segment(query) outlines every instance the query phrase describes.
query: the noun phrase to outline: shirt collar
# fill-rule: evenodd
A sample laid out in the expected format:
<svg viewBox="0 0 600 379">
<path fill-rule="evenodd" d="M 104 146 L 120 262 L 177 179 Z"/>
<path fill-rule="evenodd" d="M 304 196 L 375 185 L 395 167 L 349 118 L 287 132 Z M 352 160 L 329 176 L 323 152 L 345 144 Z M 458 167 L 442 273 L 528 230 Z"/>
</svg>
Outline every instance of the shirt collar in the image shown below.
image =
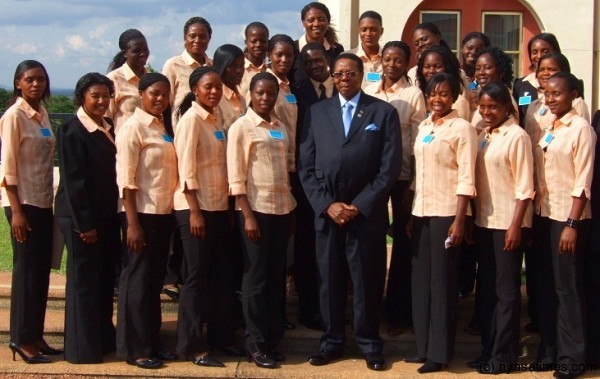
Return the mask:
<svg viewBox="0 0 600 379">
<path fill-rule="evenodd" d="M 47 113 L 45 109 L 41 106 L 39 112 L 32 108 L 28 102 L 24 99 L 22 97 L 18 97 L 15 103 L 17 105 L 22 109 L 25 114 L 27 118 L 37 120 L 40 124 L 45 119 L 47 119 Z"/>
<path fill-rule="evenodd" d="M 202 65 L 191 56 L 187 50 L 184 50 L 181 56 L 186 64 L 187 65 L 193 68 L 196 68 L 202 66 L 212 66 L 212 61 L 204 52 L 204 59 L 205 63 L 206 64 Z"/>
<path fill-rule="evenodd" d="M 100 130 L 104 132 L 108 132 L 111 128 L 111 125 L 106 122 L 103 117 L 102 122 L 102 128 L 105 130 L 101 130 L 100 126 L 86 113 L 83 107 L 79 107 L 76 113 L 77 116 L 80 121 L 88 132 L 91 133 L 95 132 L 96 130 Z"/>
<path fill-rule="evenodd" d="M 277 127 L 281 127 L 280 121 L 274 116 L 274 112 L 271 112 L 270 116 L 271 118 L 271 122 L 268 122 L 261 117 L 250 107 L 249 107 L 246 113 L 246 117 L 250 120 L 252 125 L 256 127 L 258 126 L 262 126 L 266 127 L 270 129 Z"/>
<path fill-rule="evenodd" d="M 350 103 L 356 110 L 362 91 L 359 91 L 354 97 L 349 100 L 346 100 L 342 95 L 338 93 L 339 99 L 342 106 L 343 106 L 347 103 Z"/>
<path fill-rule="evenodd" d="M 329 75 L 326 80 L 324 82 L 320 82 L 310 78 L 309 79 L 313 86 L 317 91 L 317 94 L 320 95 L 320 90 L 319 88 L 322 83 L 324 85 L 326 89 L 326 93 L 330 93 L 330 89 L 334 88 L 333 87 L 333 79 Z"/>
<path fill-rule="evenodd" d="M 125 62 L 122 67 L 123 71 L 123 74 L 126 80 L 129 81 L 133 79 L 140 80 L 128 64 Z M 145 68 L 144 69 L 144 74 L 147 72 Z"/>
<path fill-rule="evenodd" d="M 192 108 L 195 113 L 204 120 L 216 123 L 217 119 L 216 114 L 216 109 L 211 112 L 209 112 L 205 109 L 199 104 L 195 101 L 193 101 L 192 104 Z"/>
<path fill-rule="evenodd" d="M 362 42 L 356 47 L 355 51 L 356 49 L 355 55 L 356 55 L 364 61 L 362 62 L 368 62 L 372 61 L 367 55 L 362 46 Z M 380 45 L 378 55 L 375 55 L 374 59 L 375 61 L 380 60 L 381 60 L 381 47 Z"/>
<path fill-rule="evenodd" d="M 306 34 L 303 34 L 298 40 L 298 48 L 300 52 L 302 49 L 308 42 L 306 38 Z M 331 45 L 329 43 L 325 38 L 323 44 L 326 50 L 328 51 L 331 49 Z"/>
<path fill-rule="evenodd" d="M 385 89 L 385 90 L 382 88 L 384 83 L 384 79 L 382 76 L 382 79 L 378 85 L 377 88 L 376 93 L 384 92 L 395 93 L 396 93 L 410 85 L 404 76 L 402 76 L 399 80 L 390 87 Z"/>
<path fill-rule="evenodd" d="M 486 136 L 493 135 L 505 135 L 508 130 L 516 125 L 516 126 L 520 127 L 519 126 L 516 122 L 514 116 L 510 116 L 509 118 L 498 127 L 493 130 L 491 134 L 490 131 L 490 127 L 486 127 L 485 130 Z"/>
<path fill-rule="evenodd" d="M 158 118 L 150 114 L 138 107 L 138 108 L 135 109 L 134 114 L 139 121 L 145 126 L 149 127 L 153 124 L 154 124 L 161 127 L 160 128 L 164 130 L 164 123 Z"/>
<path fill-rule="evenodd" d="M 560 125 L 561 126 L 570 126 L 575 116 L 577 116 L 577 114 L 575 110 L 573 109 L 571 109 L 568 113 L 561 118 L 559 119 Z M 556 116 L 554 116 L 552 120 L 556 120 Z M 553 123 L 555 121 L 551 122 Z"/>
<path fill-rule="evenodd" d="M 240 93 L 240 89 L 239 85 L 237 86 L 236 87 L 238 94 L 236 95 L 234 91 L 230 88 L 225 85 L 222 86 L 223 91 L 223 95 L 226 99 L 231 100 L 234 95 L 238 96 L 239 99 L 241 97 Z"/>
<path fill-rule="evenodd" d="M 448 123 L 448 126 L 452 126 L 451 125 L 456 118 L 458 118 L 458 113 L 454 108 L 450 113 L 434 122 L 433 119 L 433 113 L 429 115 L 429 117 L 425 120 L 425 124 L 429 125 L 433 125 L 437 126 Z"/>
<path fill-rule="evenodd" d="M 253 71 L 264 72 L 266 69 L 266 65 L 264 62 L 259 66 L 258 67 L 253 64 L 249 59 L 245 57 L 245 69 L 248 71 Z"/>
<path fill-rule="evenodd" d="M 523 78 L 523 82 L 528 82 L 539 91 L 540 87 L 540 85 L 537 79 L 536 74 L 535 72 L 531 72 L 531 73 L 527 75 Z"/>
<path fill-rule="evenodd" d="M 286 80 L 284 81 L 279 78 L 269 67 L 266 71 L 274 75 L 275 76 L 278 82 L 280 88 L 285 88 L 283 89 L 289 90 L 290 86 L 290 83 L 288 79 L 286 77 Z"/>
</svg>

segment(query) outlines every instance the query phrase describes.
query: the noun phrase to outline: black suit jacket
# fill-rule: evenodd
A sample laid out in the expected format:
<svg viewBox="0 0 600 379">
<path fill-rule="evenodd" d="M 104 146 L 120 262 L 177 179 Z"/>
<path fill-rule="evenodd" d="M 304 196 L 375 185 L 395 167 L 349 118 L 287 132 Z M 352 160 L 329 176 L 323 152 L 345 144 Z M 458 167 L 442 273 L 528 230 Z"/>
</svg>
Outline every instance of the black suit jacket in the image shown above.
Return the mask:
<svg viewBox="0 0 600 379">
<path fill-rule="evenodd" d="M 296 83 L 292 87 L 292 92 L 296 98 L 298 110 L 297 117 L 297 129 L 296 127 L 297 136 L 296 141 L 300 141 L 302 130 L 304 123 L 304 116 L 307 110 L 313 105 L 320 101 L 319 95 L 316 91 L 309 77 L 306 78 Z M 337 96 L 337 92 L 334 86 L 333 96 Z"/>
<path fill-rule="evenodd" d="M 340 99 L 338 95 L 312 105 L 306 113 L 300 142 L 299 167 L 301 182 L 315 213 L 315 226 L 317 230 L 323 230 L 327 218 L 326 211 L 330 204 L 337 201 L 355 205 L 371 226 L 384 228 L 388 226 L 387 201 L 390 190 L 399 176 L 401 165 L 401 139 L 399 118 L 395 107 L 362 92 L 347 137 L 344 132 Z"/>
<path fill-rule="evenodd" d="M 57 147 L 59 164 L 60 180 L 55 200 L 55 212 L 57 216 L 72 217 L 79 232 L 86 232 L 96 228 L 97 221 L 104 218 L 114 217 L 117 212 L 118 190 L 116 179 L 116 145 L 108 139 L 102 131 L 98 130 L 90 133 L 76 116 L 60 126 L 57 130 Z"/>
<path fill-rule="evenodd" d="M 523 78 L 518 78 L 514 80 L 513 89 L 513 97 L 518 105 L 518 103 L 520 97 L 524 96 L 525 92 L 528 92 L 528 96 L 531 96 L 531 103 L 538 98 L 538 93 L 537 89 L 531 83 L 523 81 Z M 520 105 L 518 106 L 519 114 L 519 125 L 524 128 L 525 117 L 529 104 L 525 105 Z"/>
</svg>

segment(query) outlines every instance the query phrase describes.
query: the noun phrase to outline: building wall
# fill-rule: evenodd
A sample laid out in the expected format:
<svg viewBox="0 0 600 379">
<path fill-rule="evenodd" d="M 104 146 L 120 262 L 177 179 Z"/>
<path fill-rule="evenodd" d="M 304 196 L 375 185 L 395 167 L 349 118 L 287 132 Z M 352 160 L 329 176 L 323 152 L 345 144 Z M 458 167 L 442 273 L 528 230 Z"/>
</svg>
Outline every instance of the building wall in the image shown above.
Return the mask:
<svg viewBox="0 0 600 379">
<path fill-rule="evenodd" d="M 594 111 L 600 108 L 600 0 L 519 0 L 522 5 L 529 10 L 538 23 L 541 30 L 553 33 L 557 36 L 564 54 L 569 58 L 573 73 L 585 81 L 585 99 Z M 331 9 L 332 18 L 338 29 L 341 43 L 347 48 L 355 47 L 358 42 L 357 24 L 358 16 L 366 10 L 375 10 L 383 16 L 384 29 L 383 42 L 395 39 L 402 39 L 405 27 L 410 21 L 410 17 L 414 10 L 424 2 L 437 1 L 441 4 L 442 0 L 393 0 L 385 2 L 381 0 L 320 0 Z M 454 9 L 470 8 L 475 1 L 487 6 L 487 4 L 502 4 L 497 0 L 444 0 L 443 3 L 449 8 L 454 3 Z M 524 42 L 526 47 L 528 33 L 524 32 Z M 403 38 L 407 43 L 412 41 Z"/>
</svg>

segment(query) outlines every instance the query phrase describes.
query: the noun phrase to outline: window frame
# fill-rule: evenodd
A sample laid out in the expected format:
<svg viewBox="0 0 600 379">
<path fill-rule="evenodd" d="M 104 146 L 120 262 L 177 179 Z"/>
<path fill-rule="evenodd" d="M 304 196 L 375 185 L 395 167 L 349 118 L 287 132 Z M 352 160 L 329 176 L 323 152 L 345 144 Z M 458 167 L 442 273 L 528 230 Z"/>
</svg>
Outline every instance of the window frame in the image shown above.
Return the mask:
<svg viewBox="0 0 600 379">
<path fill-rule="evenodd" d="M 519 33 L 518 44 L 518 50 L 507 50 L 504 52 L 510 56 L 515 56 L 517 57 L 513 64 L 513 69 L 515 78 L 519 77 L 521 76 L 523 57 L 522 58 L 523 35 L 523 22 L 524 16 L 523 12 L 513 11 L 482 11 L 481 28 L 482 32 L 485 33 L 485 20 L 487 15 L 508 16 L 519 16 L 519 27 L 517 28 Z"/>
<path fill-rule="evenodd" d="M 423 20 L 423 14 L 451 14 L 457 16 L 456 31 L 456 49 L 451 49 L 454 54 L 458 55 L 460 51 L 461 33 L 462 20 L 461 17 L 461 10 L 419 10 L 419 23 L 425 22 Z M 444 38 L 447 42 L 449 41 Z"/>
</svg>

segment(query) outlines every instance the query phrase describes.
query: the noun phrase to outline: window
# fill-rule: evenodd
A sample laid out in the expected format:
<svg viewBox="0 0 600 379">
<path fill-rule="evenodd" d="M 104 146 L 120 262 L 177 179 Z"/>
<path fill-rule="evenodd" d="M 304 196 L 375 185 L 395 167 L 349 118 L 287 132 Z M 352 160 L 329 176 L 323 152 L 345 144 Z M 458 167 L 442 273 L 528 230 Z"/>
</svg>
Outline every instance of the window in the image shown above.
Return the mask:
<svg viewBox="0 0 600 379">
<path fill-rule="evenodd" d="M 460 23 L 461 25 L 460 15 L 461 15 L 459 11 L 428 11 L 420 11 L 420 22 L 433 22 L 439 29 L 443 39 L 447 42 L 450 48 L 454 53 L 458 53 L 460 42 Z"/>
<path fill-rule="evenodd" d="M 519 77 L 521 69 L 521 59 L 520 48 L 522 44 L 522 32 L 523 28 L 522 19 L 522 13 L 516 12 L 483 12 L 482 15 L 483 32 L 490 37 L 491 46 L 497 46 L 513 58 L 513 69 L 515 77 Z"/>
</svg>

